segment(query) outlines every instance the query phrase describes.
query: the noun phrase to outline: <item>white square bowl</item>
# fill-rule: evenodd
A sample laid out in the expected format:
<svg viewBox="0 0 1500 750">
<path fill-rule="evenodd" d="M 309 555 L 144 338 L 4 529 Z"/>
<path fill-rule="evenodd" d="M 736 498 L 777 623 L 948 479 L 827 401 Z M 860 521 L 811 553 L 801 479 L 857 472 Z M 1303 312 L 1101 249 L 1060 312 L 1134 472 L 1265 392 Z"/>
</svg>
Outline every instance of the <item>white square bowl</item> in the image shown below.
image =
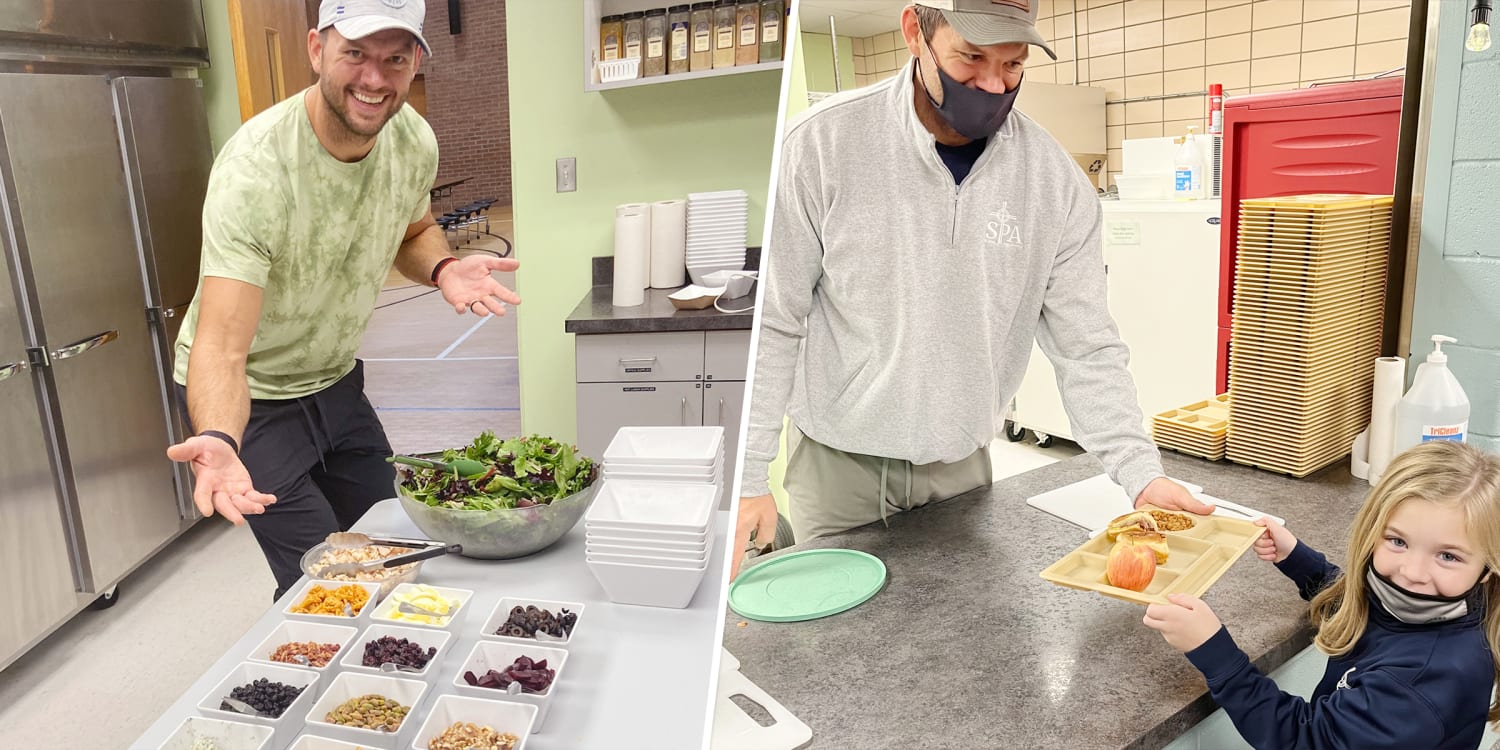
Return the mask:
<svg viewBox="0 0 1500 750">
<path fill-rule="evenodd" d="M 540 645 L 555 648 L 566 648 L 575 641 L 585 617 L 584 611 L 585 605 L 581 603 L 543 600 L 520 597 L 502 597 L 480 631 L 480 638 L 526 645 Z M 558 615 L 563 608 L 577 615 L 577 619 L 571 632 L 567 638 L 561 641 L 550 640 L 540 641 L 532 637 L 520 638 L 509 636 L 497 635 L 496 631 L 508 621 L 512 609 L 517 606 L 523 607 L 532 605 Z"/>
<path fill-rule="evenodd" d="M 620 540 L 630 540 L 644 543 L 665 542 L 675 542 L 680 544 L 697 545 L 705 545 L 709 543 L 712 534 L 706 529 L 701 532 L 670 532 L 646 530 L 623 529 L 606 527 L 597 528 L 591 525 L 586 525 L 586 539 L 597 536 L 606 536 Z"/>
<path fill-rule="evenodd" d="M 715 460 L 712 464 L 704 466 L 685 466 L 666 464 L 638 463 L 630 463 L 622 461 L 607 463 L 603 466 L 604 472 L 626 474 L 640 474 L 668 476 L 678 476 L 688 478 L 700 478 L 706 480 L 710 479 L 719 474 L 722 466 L 722 458 Z"/>
<path fill-rule="evenodd" d="M 210 740 L 218 750 L 269 750 L 273 747 L 272 742 L 274 731 L 272 727 L 236 721 L 230 721 L 194 716 L 188 716 L 158 748 L 158 750 L 191 750 L 195 742 L 201 739 Z"/>
<path fill-rule="evenodd" d="M 369 612 L 378 595 L 380 584 L 371 582 L 336 581 L 314 579 L 307 582 L 294 593 L 283 612 L 286 617 L 311 622 L 342 624 L 348 625 L 358 620 Z M 302 603 L 315 586 L 321 586 L 326 589 L 334 589 L 350 585 L 359 586 L 369 591 L 370 597 L 366 604 L 352 616 L 294 613 L 293 609 Z"/>
<path fill-rule="evenodd" d="M 607 469 L 602 475 L 604 479 L 609 480 L 630 482 L 700 484 L 720 486 L 722 482 L 722 476 L 717 473 L 709 477 L 699 477 L 642 473 L 615 472 Z"/>
<path fill-rule="evenodd" d="M 284 620 L 259 644 L 250 651 L 247 658 L 251 662 L 313 670 L 326 675 L 342 656 L 346 655 L 352 641 L 359 631 L 356 627 L 331 623 L 296 620 Z M 333 643 L 339 645 L 339 651 L 323 667 L 305 666 L 295 663 L 272 661 L 270 657 L 281 645 L 292 642 Z"/>
<path fill-rule="evenodd" d="M 361 744 L 353 743 L 312 735 L 303 734 L 298 738 L 287 750 L 362 750 L 365 746 Z"/>
<path fill-rule="evenodd" d="M 690 603 L 706 572 L 706 564 L 696 570 L 610 562 L 597 562 L 590 560 L 587 564 L 591 572 L 603 587 L 612 602 L 618 603 L 682 609 Z"/>
<path fill-rule="evenodd" d="M 447 645 L 453 636 L 449 631 L 430 628 L 415 628 L 380 622 L 371 623 L 338 662 L 342 671 L 376 675 L 387 674 L 408 679 L 426 679 L 446 652 Z M 416 672 L 399 671 L 394 673 L 385 673 L 378 667 L 367 667 L 362 664 L 366 644 L 384 636 L 404 638 L 424 648 L 437 648 L 436 652 L 423 669 Z"/>
<path fill-rule="evenodd" d="M 639 546 L 611 545 L 587 540 L 586 545 L 586 555 L 592 559 L 608 559 L 600 556 L 640 556 L 666 559 L 695 564 L 706 561 L 709 551 L 707 546 L 697 551 L 684 551 L 667 548 L 658 548 Z M 625 562 L 634 562 L 627 559 Z"/>
<path fill-rule="evenodd" d="M 713 510 L 718 506 L 718 491 L 715 485 L 695 483 L 638 482 L 607 480 L 602 483 L 594 502 L 585 515 L 586 530 L 608 529 L 666 531 L 699 533 L 707 530 Z"/>
<path fill-rule="evenodd" d="M 605 451 L 603 458 L 606 463 L 621 461 L 631 463 L 669 464 L 691 466 L 711 466 L 723 451 L 724 431 L 722 426 L 685 427 L 677 426 L 627 426 L 619 429 Z"/>
<path fill-rule="evenodd" d="M 391 750 L 404 747 L 406 741 L 416 734 L 417 723 L 412 719 L 429 687 L 425 681 L 350 672 L 345 672 L 337 675 L 320 698 L 304 716 L 309 728 L 320 734 L 350 742 Z M 387 732 L 329 723 L 326 718 L 331 711 L 350 700 L 368 694 L 378 694 L 409 707 L 408 713 L 396 732 Z"/>
<path fill-rule="evenodd" d="M 713 538 L 711 535 L 701 540 L 691 541 L 644 539 L 628 536 L 620 536 L 603 532 L 596 533 L 586 530 L 586 545 L 608 545 L 697 554 L 705 551 L 709 546 Z"/>
<path fill-rule="evenodd" d="M 532 732 L 540 732 L 545 722 L 551 698 L 563 678 L 568 652 L 557 648 L 550 648 L 537 644 L 525 645 L 509 641 L 483 640 L 475 644 L 465 661 L 457 670 L 453 680 L 454 688 L 458 693 L 476 698 L 512 701 L 536 706 L 537 712 Z M 504 690 L 469 685 L 463 674 L 473 672 L 478 678 L 491 670 L 502 671 L 522 655 L 537 661 L 546 660 L 548 668 L 555 671 L 553 682 L 541 693 L 522 693 L 512 696 Z"/>
<path fill-rule="evenodd" d="M 247 723 L 271 728 L 275 735 L 274 746 L 281 747 L 288 743 L 300 732 L 302 717 L 318 693 L 321 674 L 315 671 L 296 667 L 246 662 L 242 662 L 232 669 L 219 684 L 205 695 L 197 705 L 199 712 L 208 717 L 220 720 Z M 253 716 L 220 709 L 223 699 L 231 695 L 232 690 L 261 678 L 303 688 L 301 692 L 288 708 L 277 718 Z"/>
<path fill-rule="evenodd" d="M 412 750 L 427 750 L 431 740 L 439 736 L 454 723 L 463 722 L 487 726 L 500 732 L 514 734 L 518 739 L 514 750 L 523 750 L 536 718 L 537 707 L 524 703 L 494 701 L 456 695 L 441 695 L 437 699 L 411 745 Z"/>
<path fill-rule="evenodd" d="M 423 584 L 400 584 L 375 608 L 369 617 L 372 623 L 392 624 L 435 629 L 449 629 L 462 618 L 474 593 L 472 590 L 442 587 Z M 398 611 L 399 598 L 418 592 L 423 585 L 451 603 L 457 602 L 448 617 L 436 623 L 429 623 L 425 615 L 408 615 Z"/>
</svg>

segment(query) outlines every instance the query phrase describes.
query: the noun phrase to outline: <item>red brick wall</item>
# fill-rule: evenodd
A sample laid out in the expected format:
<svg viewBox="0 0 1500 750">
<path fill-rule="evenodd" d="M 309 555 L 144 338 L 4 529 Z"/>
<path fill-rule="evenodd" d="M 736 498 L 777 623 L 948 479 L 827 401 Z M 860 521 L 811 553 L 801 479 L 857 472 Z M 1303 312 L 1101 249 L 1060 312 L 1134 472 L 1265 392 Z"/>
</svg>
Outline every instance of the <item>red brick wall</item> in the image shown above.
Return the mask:
<svg viewBox="0 0 1500 750">
<path fill-rule="evenodd" d="M 424 34 L 434 53 L 422 63 L 427 99 L 427 118 L 434 130 L 440 147 L 439 183 L 467 177 L 469 181 L 454 190 L 452 199 L 437 202 L 434 213 L 481 198 L 497 198 L 500 206 L 512 203 L 506 46 L 505 0 L 460 0 L 462 32 L 456 36 L 449 34 L 448 0 L 428 0 Z"/>
</svg>

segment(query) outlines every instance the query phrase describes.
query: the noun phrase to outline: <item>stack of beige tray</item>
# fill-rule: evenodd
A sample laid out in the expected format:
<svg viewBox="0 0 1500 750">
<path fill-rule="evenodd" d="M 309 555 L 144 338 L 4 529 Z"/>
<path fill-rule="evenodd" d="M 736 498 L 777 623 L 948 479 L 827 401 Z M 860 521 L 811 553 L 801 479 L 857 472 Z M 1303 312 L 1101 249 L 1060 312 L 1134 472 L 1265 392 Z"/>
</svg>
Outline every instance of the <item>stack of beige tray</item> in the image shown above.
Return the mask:
<svg viewBox="0 0 1500 750">
<path fill-rule="evenodd" d="M 1343 457 L 1370 417 L 1372 364 L 1380 352 L 1392 203 L 1391 196 L 1341 195 L 1306 195 L 1241 201 L 1228 384 L 1233 395 L 1225 455 L 1232 461 L 1301 478 Z"/>
<path fill-rule="evenodd" d="M 1159 413 L 1153 416 L 1152 429 L 1153 438 L 1159 446 L 1210 460 L 1218 460 L 1224 457 L 1229 424 L 1230 396 L 1226 393 L 1207 400 Z"/>
</svg>

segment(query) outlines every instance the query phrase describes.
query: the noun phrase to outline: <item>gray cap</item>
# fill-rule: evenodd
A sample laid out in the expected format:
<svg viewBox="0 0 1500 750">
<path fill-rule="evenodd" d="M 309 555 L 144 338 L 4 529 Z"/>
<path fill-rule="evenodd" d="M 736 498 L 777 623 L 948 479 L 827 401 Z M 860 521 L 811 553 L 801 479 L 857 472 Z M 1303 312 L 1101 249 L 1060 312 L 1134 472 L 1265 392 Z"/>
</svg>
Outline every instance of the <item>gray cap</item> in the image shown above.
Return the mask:
<svg viewBox="0 0 1500 750">
<path fill-rule="evenodd" d="M 357 39 L 385 30 L 400 29 L 410 32 L 427 55 L 431 56 L 431 50 L 421 32 L 425 18 L 425 0 L 323 0 L 320 6 L 317 30 L 321 31 L 332 25 L 344 38 Z"/>
<path fill-rule="evenodd" d="M 1036 0 L 913 0 L 913 4 L 941 10 L 949 25 L 968 42 L 977 46 L 1012 43 L 1025 43 L 1041 47 L 1054 61 L 1058 58 L 1037 30 L 1036 23 L 1038 9 Z"/>
</svg>

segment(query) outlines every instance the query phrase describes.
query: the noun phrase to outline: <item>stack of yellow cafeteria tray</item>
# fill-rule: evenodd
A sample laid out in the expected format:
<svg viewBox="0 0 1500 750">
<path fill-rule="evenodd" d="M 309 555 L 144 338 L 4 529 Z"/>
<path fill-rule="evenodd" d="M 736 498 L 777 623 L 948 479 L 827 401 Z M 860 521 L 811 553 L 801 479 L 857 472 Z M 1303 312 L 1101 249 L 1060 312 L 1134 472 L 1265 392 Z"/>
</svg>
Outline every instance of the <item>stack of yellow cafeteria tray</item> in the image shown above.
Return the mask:
<svg viewBox="0 0 1500 750">
<path fill-rule="evenodd" d="M 1392 206 L 1392 196 L 1322 194 L 1242 200 L 1237 242 L 1229 384 L 1233 399 L 1225 452 L 1229 460 L 1301 478 L 1343 457 L 1370 417 L 1372 364 L 1380 351 Z"/>
<path fill-rule="evenodd" d="M 1153 438 L 1158 445 L 1180 452 L 1212 460 L 1218 460 L 1224 458 L 1229 424 L 1230 395 L 1226 393 L 1207 400 L 1159 413 L 1153 416 L 1152 427 Z"/>
</svg>

